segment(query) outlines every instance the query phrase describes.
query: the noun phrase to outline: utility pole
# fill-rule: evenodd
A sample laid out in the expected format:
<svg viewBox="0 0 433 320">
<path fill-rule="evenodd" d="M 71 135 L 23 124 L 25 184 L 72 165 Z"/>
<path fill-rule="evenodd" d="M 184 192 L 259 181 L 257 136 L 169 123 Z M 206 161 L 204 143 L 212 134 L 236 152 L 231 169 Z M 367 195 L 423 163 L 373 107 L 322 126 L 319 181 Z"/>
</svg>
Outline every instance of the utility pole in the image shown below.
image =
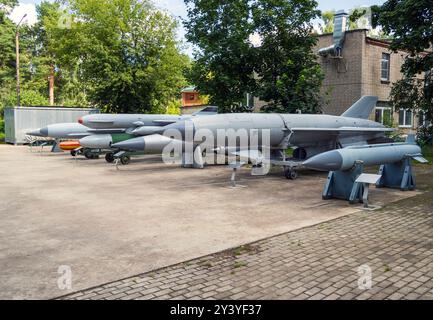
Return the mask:
<svg viewBox="0 0 433 320">
<path fill-rule="evenodd" d="M 48 78 L 49 82 L 49 98 L 50 106 L 54 106 L 54 89 L 55 73 L 54 66 L 51 66 L 50 69 L 50 74 Z"/>
<path fill-rule="evenodd" d="M 19 48 L 19 29 L 20 25 L 24 19 L 27 15 L 26 13 L 21 19 L 16 28 L 15 38 L 16 42 L 16 77 L 17 85 L 16 83 L 17 99 L 17 106 L 20 106 L 20 59 L 19 53 L 20 55 Z"/>
</svg>

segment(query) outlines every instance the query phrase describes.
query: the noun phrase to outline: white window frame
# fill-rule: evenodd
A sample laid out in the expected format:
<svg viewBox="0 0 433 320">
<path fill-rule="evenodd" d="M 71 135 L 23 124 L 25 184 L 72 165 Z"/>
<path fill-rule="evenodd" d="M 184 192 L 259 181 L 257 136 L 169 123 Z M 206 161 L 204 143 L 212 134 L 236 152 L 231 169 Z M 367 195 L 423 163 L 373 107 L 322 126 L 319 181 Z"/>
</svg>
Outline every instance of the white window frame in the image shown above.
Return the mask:
<svg viewBox="0 0 433 320">
<path fill-rule="evenodd" d="M 380 110 L 381 114 L 381 122 L 378 123 L 381 123 L 383 126 L 384 122 L 384 112 L 385 110 L 389 110 L 390 111 L 391 121 L 393 116 L 392 109 L 391 107 L 376 107 L 375 110 L 375 114 L 376 112 L 376 111 Z"/>
<path fill-rule="evenodd" d="M 390 67 L 391 55 L 390 53 L 382 52 L 380 70 L 380 77 L 381 81 L 385 82 L 389 82 L 390 80 Z M 387 61 L 387 78 L 383 78 L 382 75 L 384 70 L 383 67 L 383 62 Z M 384 55 L 385 55 L 389 58 L 388 59 L 384 59 Z"/>
<path fill-rule="evenodd" d="M 418 124 L 417 122 L 418 127 L 429 127 L 431 125 L 429 121 L 427 121 L 425 113 L 425 111 L 419 111 L 418 114 Z M 420 117 L 423 117 L 423 121 L 421 124 L 420 121 Z"/>
<path fill-rule="evenodd" d="M 406 109 L 402 109 L 398 111 L 401 112 L 399 111 L 404 111 L 403 123 L 405 123 L 402 126 L 400 123 L 400 113 L 399 116 L 399 127 L 402 128 L 412 128 L 414 124 L 414 112 L 412 110 Z M 406 119 L 408 110 L 410 113 L 411 111 L 411 124 L 409 125 L 406 124 L 407 123 L 407 119 Z"/>
</svg>

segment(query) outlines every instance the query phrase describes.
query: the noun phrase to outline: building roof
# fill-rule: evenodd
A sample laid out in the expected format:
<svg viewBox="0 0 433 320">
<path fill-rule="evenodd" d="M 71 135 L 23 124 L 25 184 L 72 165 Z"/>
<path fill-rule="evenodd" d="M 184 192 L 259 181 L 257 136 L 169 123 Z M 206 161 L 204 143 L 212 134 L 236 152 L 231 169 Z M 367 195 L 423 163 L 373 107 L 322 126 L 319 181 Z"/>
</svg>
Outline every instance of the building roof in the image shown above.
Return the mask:
<svg viewBox="0 0 433 320">
<path fill-rule="evenodd" d="M 194 86 L 189 86 L 183 89 L 182 90 L 181 92 L 184 93 L 190 93 L 197 92 L 196 87 Z"/>
</svg>

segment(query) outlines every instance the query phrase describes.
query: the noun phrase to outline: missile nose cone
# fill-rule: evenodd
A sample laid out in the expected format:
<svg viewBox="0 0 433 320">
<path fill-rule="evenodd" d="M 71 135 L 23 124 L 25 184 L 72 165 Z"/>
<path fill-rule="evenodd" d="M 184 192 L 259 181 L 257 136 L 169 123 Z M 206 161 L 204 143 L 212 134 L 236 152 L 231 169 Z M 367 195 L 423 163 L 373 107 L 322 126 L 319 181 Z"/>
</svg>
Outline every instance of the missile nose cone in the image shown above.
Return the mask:
<svg viewBox="0 0 433 320">
<path fill-rule="evenodd" d="M 341 169 L 343 163 L 343 159 L 340 153 L 336 150 L 334 150 L 317 155 L 303 162 L 303 166 L 307 168 L 316 170 L 325 171 L 337 171 Z"/>
<path fill-rule="evenodd" d="M 112 147 L 113 148 L 124 150 L 133 151 L 143 151 L 145 147 L 145 142 L 142 136 L 137 138 L 131 139 L 113 144 Z"/>
<path fill-rule="evenodd" d="M 40 130 L 41 135 L 45 136 L 46 138 L 48 135 L 48 127 L 45 127 L 41 129 Z"/>
<path fill-rule="evenodd" d="M 44 128 L 38 129 L 27 133 L 27 135 L 35 136 L 40 137 L 47 137 L 48 135 L 48 128 L 46 127 Z"/>
</svg>

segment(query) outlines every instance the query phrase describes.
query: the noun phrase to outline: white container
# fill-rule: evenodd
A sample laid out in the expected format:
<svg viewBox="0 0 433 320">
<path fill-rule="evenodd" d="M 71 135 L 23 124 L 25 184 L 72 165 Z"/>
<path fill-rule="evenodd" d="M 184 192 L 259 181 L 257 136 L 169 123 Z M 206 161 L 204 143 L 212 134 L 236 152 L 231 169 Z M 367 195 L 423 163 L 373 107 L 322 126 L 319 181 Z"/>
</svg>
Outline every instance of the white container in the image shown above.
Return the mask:
<svg viewBox="0 0 433 320">
<path fill-rule="evenodd" d="M 56 107 L 16 107 L 12 108 L 4 108 L 5 132 L 5 142 L 17 145 L 26 143 L 27 142 L 25 138 L 27 132 L 41 128 L 51 124 L 62 123 L 70 123 L 77 122 L 80 117 L 90 114 L 100 113 L 99 109 L 89 108 L 78 108 Z"/>
</svg>

